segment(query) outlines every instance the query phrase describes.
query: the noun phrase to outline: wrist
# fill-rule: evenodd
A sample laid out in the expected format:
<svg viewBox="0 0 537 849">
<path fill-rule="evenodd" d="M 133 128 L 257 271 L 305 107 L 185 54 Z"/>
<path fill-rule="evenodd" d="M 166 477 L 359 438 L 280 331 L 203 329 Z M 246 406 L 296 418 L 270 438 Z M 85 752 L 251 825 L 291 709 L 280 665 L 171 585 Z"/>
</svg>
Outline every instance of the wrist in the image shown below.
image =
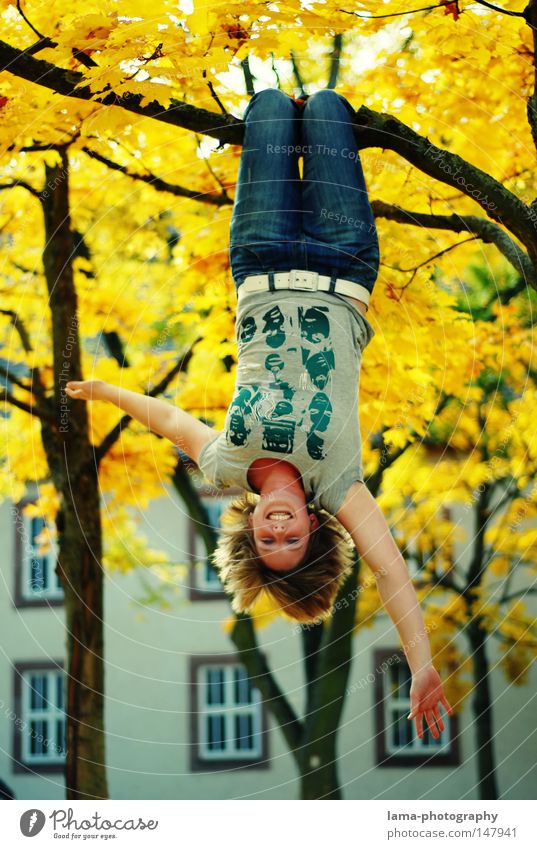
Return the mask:
<svg viewBox="0 0 537 849">
<path fill-rule="evenodd" d="M 422 675 L 426 675 L 430 673 L 431 669 L 435 669 L 434 668 L 432 661 L 426 661 L 419 665 L 411 666 L 411 674 L 413 679 L 418 677 Z"/>
<path fill-rule="evenodd" d="M 424 671 L 430 670 L 432 663 L 431 651 L 429 641 L 426 635 L 413 642 L 413 644 L 407 648 L 405 652 L 408 664 L 411 671 L 412 675 L 416 675 Z"/>
<path fill-rule="evenodd" d="M 110 401 L 115 403 L 116 399 L 116 395 L 114 392 L 117 388 L 105 381 L 97 380 L 94 387 L 93 397 L 97 400 Z"/>
</svg>

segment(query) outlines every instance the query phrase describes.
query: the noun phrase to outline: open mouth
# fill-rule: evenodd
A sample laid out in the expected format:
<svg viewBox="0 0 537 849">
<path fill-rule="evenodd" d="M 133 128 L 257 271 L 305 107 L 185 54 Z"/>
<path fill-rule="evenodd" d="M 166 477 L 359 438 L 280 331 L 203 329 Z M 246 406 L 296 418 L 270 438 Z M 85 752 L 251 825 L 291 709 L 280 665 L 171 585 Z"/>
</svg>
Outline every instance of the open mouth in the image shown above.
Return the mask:
<svg viewBox="0 0 537 849">
<path fill-rule="evenodd" d="M 284 511 L 271 511 L 267 516 L 268 519 L 274 521 L 279 521 L 286 520 L 292 518 L 291 513 Z"/>
</svg>

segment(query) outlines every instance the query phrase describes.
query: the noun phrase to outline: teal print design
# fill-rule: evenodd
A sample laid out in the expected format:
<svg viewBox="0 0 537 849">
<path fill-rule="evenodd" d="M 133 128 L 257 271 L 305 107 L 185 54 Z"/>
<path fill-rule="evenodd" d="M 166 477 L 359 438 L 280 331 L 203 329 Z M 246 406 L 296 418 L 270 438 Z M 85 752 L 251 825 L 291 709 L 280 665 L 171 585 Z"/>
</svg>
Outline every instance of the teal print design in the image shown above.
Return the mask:
<svg viewBox="0 0 537 849">
<path fill-rule="evenodd" d="M 333 408 L 329 397 L 323 392 L 317 392 L 314 396 L 310 403 L 309 408 L 312 430 L 323 432 L 327 430 L 329 424 L 332 416 Z"/>
<path fill-rule="evenodd" d="M 324 459 L 326 455 L 323 451 L 324 445 L 324 439 L 318 434 L 326 431 L 332 417 L 333 408 L 329 398 L 324 392 L 317 392 L 312 399 L 308 408 L 310 415 L 311 426 L 307 438 L 306 443 L 308 452 L 311 458 L 317 460 Z"/>
<path fill-rule="evenodd" d="M 252 412 L 253 397 L 257 387 L 238 387 L 238 391 L 233 399 L 229 409 L 229 423 L 227 431 L 227 437 L 228 441 L 237 446 L 245 445 L 247 441 L 251 429 L 248 425 L 247 420 Z"/>
<path fill-rule="evenodd" d="M 277 418 L 283 416 L 290 415 L 293 411 L 293 405 L 288 401 L 284 400 L 278 402 L 273 412 L 273 418 Z"/>
<path fill-rule="evenodd" d="M 335 359 L 330 338 L 330 323 L 327 315 L 329 307 L 311 307 L 305 310 L 299 306 L 298 313 L 301 341 L 302 362 L 314 386 L 321 390 L 325 388 L 329 380 L 330 372 L 335 366 Z"/>
<path fill-rule="evenodd" d="M 265 419 L 263 422 L 263 435 L 262 448 L 265 450 L 288 454 L 292 453 L 294 444 L 295 421 L 291 419 Z"/>
<path fill-rule="evenodd" d="M 270 353 L 265 360 L 265 368 L 272 373 L 273 381 L 268 384 L 268 388 L 281 390 L 285 399 L 291 400 L 296 391 L 291 387 L 289 383 L 281 379 L 281 375 L 285 364 L 279 353 Z"/>
<path fill-rule="evenodd" d="M 306 442 L 308 453 L 312 459 L 319 460 L 324 459 L 326 455 L 323 451 L 324 444 L 324 440 L 314 432 L 308 434 Z"/>
<path fill-rule="evenodd" d="M 238 337 L 239 345 L 249 342 L 255 334 L 257 328 L 255 320 L 253 316 L 246 316 L 240 323 L 238 329 Z"/>
<path fill-rule="evenodd" d="M 262 331 L 265 335 L 267 345 L 272 348 L 277 348 L 284 344 L 286 336 L 283 326 L 285 321 L 284 316 L 279 307 L 275 306 L 265 313 L 263 317 L 265 324 Z"/>
</svg>

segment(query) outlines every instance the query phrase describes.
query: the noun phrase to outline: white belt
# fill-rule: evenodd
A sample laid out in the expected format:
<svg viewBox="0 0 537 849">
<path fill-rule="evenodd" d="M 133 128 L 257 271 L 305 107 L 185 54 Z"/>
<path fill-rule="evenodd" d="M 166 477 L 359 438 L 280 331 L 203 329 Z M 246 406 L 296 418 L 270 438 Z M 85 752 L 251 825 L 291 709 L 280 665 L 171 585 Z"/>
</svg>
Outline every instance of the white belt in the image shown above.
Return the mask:
<svg viewBox="0 0 537 849">
<path fill-rule="evenodd" d="M 287 272 L 274 272 L 274 284 L 276 290 L 285 289 L 315 291 L 330 291 L 330 276 L 320 274 L 314 271 L 292 269 Z M 333 291 L 338 294 L 350 296 L 362 301 L 368 306 L 370 295 L 369 290 L 362 285 L 353 281 L 338 278 Z M 243 294 L 259 291 L 269 290 L 269 274 L 259 274 L 247 276 L 243 282 L 238 288 L 238 298 Z"/>
</svg>

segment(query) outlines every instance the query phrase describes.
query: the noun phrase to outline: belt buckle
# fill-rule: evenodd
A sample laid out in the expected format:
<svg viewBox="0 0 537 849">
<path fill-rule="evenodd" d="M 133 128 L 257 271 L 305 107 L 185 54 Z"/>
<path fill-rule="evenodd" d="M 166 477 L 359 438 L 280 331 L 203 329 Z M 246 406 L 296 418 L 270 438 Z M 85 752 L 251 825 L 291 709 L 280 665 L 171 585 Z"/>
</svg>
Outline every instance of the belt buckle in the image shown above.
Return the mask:
<svg viewBox="0 0 537 849">
<path fill-rule="evenodd" d="M 289 289 L 305 289 L 314 291 L 318 289 L 318 283 L 319 273 L 315 271 L 292 269 L 289 273 Z"/>
</svg>

